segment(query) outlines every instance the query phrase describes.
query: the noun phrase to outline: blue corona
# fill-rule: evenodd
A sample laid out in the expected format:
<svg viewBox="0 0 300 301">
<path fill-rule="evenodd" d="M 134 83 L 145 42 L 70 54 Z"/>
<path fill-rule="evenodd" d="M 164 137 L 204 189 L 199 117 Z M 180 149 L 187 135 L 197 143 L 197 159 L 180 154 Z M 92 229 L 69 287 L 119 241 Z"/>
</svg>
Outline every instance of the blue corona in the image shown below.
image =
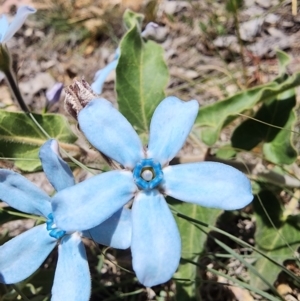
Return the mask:
<svg viewBox="0 0 300 301">
<path fill-rule="evenodd" d="M 133 171 L 133 174 L 134 180 L 138 187 L 143 190 L 150 190 L 155 188 L 162 182 L 163 178 L 163 174 L 162 169 L 160 163 L 155 161 L 152 159 L 143 159 L 138 163 L 137 163 Z"/>
<path fill-rule="evenodd" d="M 61 239 L 66 233 L 66 231 L 58 229 L 54 223 L 53 214 L 51 213 L 47 216 L 48 218 L 46 222 L 48 232 L 49 230 L 49 235 L 54 238 L 59 239 Z"/>
</svg>

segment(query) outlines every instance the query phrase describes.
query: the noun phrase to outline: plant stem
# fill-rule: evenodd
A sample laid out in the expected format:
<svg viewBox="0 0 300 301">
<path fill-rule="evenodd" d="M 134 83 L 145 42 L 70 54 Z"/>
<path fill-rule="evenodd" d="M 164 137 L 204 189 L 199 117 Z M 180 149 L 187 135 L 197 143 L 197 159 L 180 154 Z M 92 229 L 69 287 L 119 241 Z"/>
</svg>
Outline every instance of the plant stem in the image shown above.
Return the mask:
<svg viewBox="0 0 300 301">
<path fill-rule="evenodd" d="M 19 289 L 17 285 L 13 284 L 12 285 L 12 286 L 17 293 L 21 296 L 24 301 L 30 301 L 23 293 L 21 290 L 22 289 Z"/>
<path fill-rule="evenodd" d="M 11 70 L 9 69 L 4 72 L 9 85 L 13 93 L 21 108 L 26 114 L 30 113 L 30 112 L 26 104 L 25 103 L 23 98 L 20 92 L 18 85 L 17 85 L 14 77 Z"/>
</svg>

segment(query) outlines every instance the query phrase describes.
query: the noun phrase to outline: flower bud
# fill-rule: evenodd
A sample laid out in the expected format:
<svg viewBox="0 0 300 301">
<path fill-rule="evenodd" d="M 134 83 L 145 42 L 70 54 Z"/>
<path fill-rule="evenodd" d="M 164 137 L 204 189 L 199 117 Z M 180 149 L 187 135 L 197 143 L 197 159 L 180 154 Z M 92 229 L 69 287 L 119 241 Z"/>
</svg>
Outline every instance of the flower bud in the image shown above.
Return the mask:
<svg viewBox="0 0 300 301">
<path fill-rule="evenodd" d="M 79 80 L 75 79 L 72 85 L 68 86 L 65 90 L 66 94 L 65 101 L 65 110 L 72 116 L 76 119 L 77 119 L 78 113 L 92 100 L 96 98 L 97 98 L 97 96 L 93 91 L 88 83 L 83 79 Z"/>
<path fill-rule="evenodd" d="M 46 97 L 48 102 L 48 106 L 52 105 L 57 102 L 58 102 L 61 96 L 61 95 L 63 88 L 63 83 L 57 82 L 51 87 L 51 88 L 46 91 Z"/>
</svg>

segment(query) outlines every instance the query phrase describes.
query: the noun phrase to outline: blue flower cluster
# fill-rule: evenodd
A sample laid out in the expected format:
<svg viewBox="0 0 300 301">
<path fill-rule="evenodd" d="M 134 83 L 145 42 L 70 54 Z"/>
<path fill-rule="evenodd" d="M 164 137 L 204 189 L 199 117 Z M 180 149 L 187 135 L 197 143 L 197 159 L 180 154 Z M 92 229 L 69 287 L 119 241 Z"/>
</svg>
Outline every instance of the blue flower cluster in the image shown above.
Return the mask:
<svg viewBox="0 0 300 301">
<path fill-rule="evenodd" d="M 24 177 L 17 173 L 6 169 L 0 169 L 0 199 L 19 211 L 38 216 L 44 222 L 10 240 L 0 247 L 0 282 L 7 284 L 16 283 L 25 279 L 34 273 L 57 245 L 59 254 L 52 292 L 52 301 L 71 300 L 85 301 L 89 300 L 91 285 L 89 269 L 82 237 L 90 238 L 98 243 L 121 249 L 131 248 L 133 267 L 139 281 L 144 285 L 149 287 L 163 283 L 170 279 L 178 267 L 181 254 L 181 243 L 178 227 L 164 197 L 170 196 L 181 201 L 193 203 L 198 205 L 228 210 L 239 209 L 249 204 L 252 199 L 251 185 L 246 176 L 234 168 L 221 163 L 207 162 L 173 165 L 169 164 L 182 147 L 191 130 L 199 109 L 197 100 L 185 102 L 175 97 L 167 97 L 156 108 L 151 121 L 148 146 L 144 147 L 137 134 L 126 118 L 105 99 L 95 97 L 79 111 L 77 116 L 80 128 L 89 142 L 104 155 L 118 163 L 121 168 L 96 175 L 76 185 L 71 169 L 60 157 L 58 142 L 52 139 L 48 141 L 41 147 L 39 155 L 45 174 L 56 191 L 54 196 L 50 197 Z M 0 20 L 0 43 L 5 43 L 23 23 L 29 13 L 35 12 L 29 7 L 23 7 L 18 10 L 16 19 L 9 25 L 4 16 Z M 116 59 L 109 67 L 106 73 L 114 68 L 118 57 L 118 52 Z M 132 205 L 130 209 L 124 208 L 130 201 Z"/>
<path fill-rule="evenodd" d="M 89 237 L 99 243 L 118 248 L 131 248 L 134 270 L 140 282 L 149 287 L 168 281 L 176 270 L 180 261 L 181 247 L 180 236 L 174 219 L 165 199 L 166 194 L 181 201 L 228 210 L 242 208 L 252 201 L 251 185 L 247 177 L 237 170 L 224 164 L 212 162 L 207 162 L 173 165 L 168 164 L 182 147 L 192 127 L 198 111 L 198 104 L 195 100 L 184 102 L 175 97 L 166 97 L 156 109 L 151 122 L 148 147 L 144 148 L 137 134 L 127 120 L 105 99 L 94 99 L 79 112 L 78 119 L 80 128 L 93 146 L 122 166 L 121 170 L 108 171 L 76 184 L 69 166 L 59 157 L 58 144 L 55 140 L 48 140 L 40 149 L 40 157 L 44 171 L 57 193 L 51 198 L 21 175 L 9 170 L 0 169 L 0 198 L 11 206 L 24 212 L 45 217 L 47 223 L 37 226 L 14 238 L 0 247 L 0 281 L 4 283 L 14 283 L 22 280 L 31 275 L 42 263 L 55 246 L 59 244 L 59 256 L 52 293 L 52 300 L 62 300 L 73 291 L 75 298 L 69 300 L 89 300 L 90 280 L 87 261 L 81 236 Z M 127 210 L 124 206 L 133 199 L 132 208 Z"/>
</svg>

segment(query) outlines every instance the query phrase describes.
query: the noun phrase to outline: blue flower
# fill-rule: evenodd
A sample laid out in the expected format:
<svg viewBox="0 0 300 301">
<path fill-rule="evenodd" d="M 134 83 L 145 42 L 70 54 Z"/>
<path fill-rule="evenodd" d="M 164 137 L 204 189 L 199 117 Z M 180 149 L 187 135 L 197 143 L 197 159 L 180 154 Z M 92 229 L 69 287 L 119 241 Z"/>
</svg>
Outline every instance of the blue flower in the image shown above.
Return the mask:
<svg viewBox="0 0 300 301">
<path fill-rule="evenodd" d="M 169 166 L 170 162 L 182 147 L 192 127 L 198 112 L 199 105 L 196 100 L 184 102 L 175 97 L 167 97 L 157 106 L 151 121 L 148 147 L 144 149 L 137 134 L 125 117 L 118 111 L 106 99 L 94 99 L 83 109 L 79 112 L 78 119 L 80 128 L 92 145 L 107 156 L 120 163 L 123 169 L 103 173 L 73 187 L 63 190 L 54 196 L 52 204 L 56 224 L 65 226 L 67 230 L 91 228 L 100 223 L 133 198 L 132 213 L 132 237 L 131 248 L 133 260 L 133 268 L 140 282 L 146 286 L 152 286 L 165 282 L 170 279 L 178 267 L 181 250 L 180 236 L 174 219 L 163 196 L 168 195 L 179 200 L 193 203 L 204 206 L 229 210 L 242 208 L 252 201 L 251 183 L 244 174 L 234 168 L 221 163 L 207 162 L 184 164 Z M 87 201 L 82 204 L 82 197 Z M 101 212 L 96 209 L 101 207 Z"/>
<path fill-rule="evenodd" d="M 117 48 L 113 61 L 112 61 L 103 68 L 97 71 L 94 77 L 94 81 L 91 85 L 92 90 L 97 94 L 101 94 L 102 92 L 103 86 L 106 79 L 111 72 L 116 69 L 118 62 L 118 61 L 120 54 L 120 50 L 121 49 Z"/>
<path fill-rule="evenodd" d="M 18 9 L 16 14 L 13 20 L 9 25 L 9 23 L 6 16 L 2 15 L 0 19 L 0 44 L 5 43 L 10 39 L 12 38 L 15 33 L 19 30 L 24 23 L 27 18 L 28 15 L 31 14 L 35 13 L 36 11 L 33 7 L 27 6 L 20 6 Z"/>
<path fill-rule="evenodd" d="M 128 248 L 131 240 L 131 214 L 129 209 L 122 209 L 100 225 L 90 230 L 81 232 L 75 231 L 67 231 L 62 227 L 58 228 L 54 222 L 51 207 L 51 198 L 24 177 L 10 170 L 0 169 L 0 199 L 18 210 L 46 218 L 46 223 L 34 227 L 10 240 L 0 247 L 0 282 L 7 284 L 19 282 L 33 274 L 41 265 L 57 244 L 59 254 L 52 292 L 52 301 L 72 300 L 82 301 L 89 300 L 91 285 L 89 269 L 85 249 L 80 236 L 90 237 L 99 243 L 119 248 Z M 49 180 L 56 190 L 60 191 L 75 184 L 73 176 L 69 167 L 60 157 L 58 153 L 58 143 L 54 140 L 49 140 L 41 147 L 40 156 L 44 170 Z"/>
</svg>

